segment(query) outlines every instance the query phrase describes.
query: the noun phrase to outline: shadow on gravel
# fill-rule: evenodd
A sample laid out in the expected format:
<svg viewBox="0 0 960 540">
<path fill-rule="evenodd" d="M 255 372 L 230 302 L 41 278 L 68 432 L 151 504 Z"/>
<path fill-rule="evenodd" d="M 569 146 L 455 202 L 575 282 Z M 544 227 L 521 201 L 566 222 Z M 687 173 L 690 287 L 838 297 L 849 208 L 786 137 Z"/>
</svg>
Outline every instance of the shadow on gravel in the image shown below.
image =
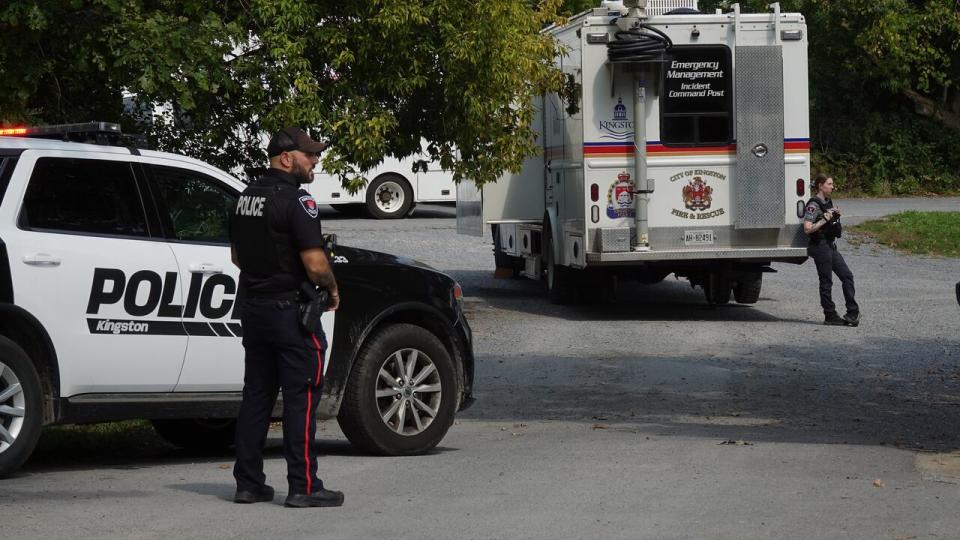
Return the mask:
<svg viewBox="0 0 960 540">
<path fill-rule="evenodd" d="M 146 422 L 127 422 L 128 426 L 122 426 L 104 434 L 98 427 L 117 425 L 109 424 L 82 426 L 60 426 L 46 428 L 35 451 L 27 462 L 14 476 L 19 476 L 59 470 L 135 470 L 182 463 L 208 463 L 213 467 L 228 468 L 232 470 L 234 455 L 232 448 L 218 451 L 206 451 L 190 450 L 174 447 L 159 437 Z M 346 441 L 324 439 L 332 435 L 320 431 L 314 446 L 321 460 L 324 455 L 363 456 Z M 279 431 L 270 431 L 263 458 L 283 460 L 282 438 Z M 56 431 L 70 429 L 70 435 L 66 437 Z"/>
<path fill-rule="evenodd" d="M 775 300 L 762 295 L 758 303 L 751 305 L 737 304 L 732 296 L 729 304 L 710 306 L 706 301 L 702 289 L 691 287 L 688 281 L 675 279 L 672 275 L 660 283 L 649 285 L 632 282 L 621 283 L 616 293 L 591 291 L 584 293 L 580 302 L 568 305 L 555 305 L 548 300 L 542 283 L 524 279 L 493 279 L 492 272 L 455 270 L 447 272 L 461 283 L 467 297 L 475 297 L 497 310 L 558 318 L 573 321 L 612 321 L 625 320 L 648 321 L 728 321 L 751 322 L 789 322 L 818 326 L 823 321 L 778 318 L 763 311 L 764 304 Z"/>
<path fill-rule="evenodd" d="M 945 451 L 960 448 L 960 343 L 926 340 L 883 339 L 838 351 L 825 351 L 806 343 L 747 347 L 735 357 L 617 357 L 613 358 L 512 356 L 483 357 L 478 363 L 476 404 L 461 417 L 510 422 L 553 420 L 581 422 L 601 436 L 611 431 L 632 431 L 649 435 L 774 442 L 880 444 L 919 450 Z"/>
</svg>

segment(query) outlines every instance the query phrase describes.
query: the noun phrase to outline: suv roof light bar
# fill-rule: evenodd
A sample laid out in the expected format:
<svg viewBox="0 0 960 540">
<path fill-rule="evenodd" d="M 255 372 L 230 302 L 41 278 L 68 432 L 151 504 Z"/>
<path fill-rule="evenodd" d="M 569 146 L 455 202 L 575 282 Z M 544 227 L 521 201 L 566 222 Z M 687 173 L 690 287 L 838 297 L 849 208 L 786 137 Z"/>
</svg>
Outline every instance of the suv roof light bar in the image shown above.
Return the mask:
<svg viewBox="0 0 960 540">
<path fill-rule="evenodd" d="M 122 132 L 119 124 L 107 122 L 88 122 L 86 123 L 65 124 L 31 127 L 5 128 L 0 129 L 0 135 L 17 136 L 75 142 L 96 144 L 108 146 L 120 146 L 132 148 L 149 148 L 144 137 L 140 135 L 127 135 Z"/>
</svg>

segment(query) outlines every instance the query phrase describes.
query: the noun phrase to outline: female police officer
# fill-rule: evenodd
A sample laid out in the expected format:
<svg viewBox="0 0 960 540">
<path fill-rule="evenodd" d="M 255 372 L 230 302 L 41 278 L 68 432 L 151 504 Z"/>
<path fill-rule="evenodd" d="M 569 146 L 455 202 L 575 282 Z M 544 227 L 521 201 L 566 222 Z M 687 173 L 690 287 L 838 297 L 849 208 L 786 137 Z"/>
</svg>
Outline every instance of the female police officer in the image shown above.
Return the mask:
<svg viewBox="0 0 960 540">
<path fill-rule="evenodd" d="M 809 237 L 808 254 L 815 262 L 819 278 L 819 286 L 821 305 L 825 315 L 824 325 L 841 325 L 858 326 L 860 318 L 859 307 L 855 299 L 855 291 L 853 275 L 835 246 L 835 240 L 841 236 L 840 209 L 835 207 L 830 197 L 834 188 L 833 178 L 821 173 L 814 178 L 815 195 L 807 202 L 803 225 L 804 231 Z M 832 297 L 832 276 L 833 272 L 840 278 L 847 311 L 843 318 L 838 315 Z"/>
<path fill-rule="evenodd" d="M 327 145 L 313 140 L 299 128 L 285 128 L 272 136 L 267 149 L 270 160 L 270 169 L 243 191 L 231 218 L 230 236 L 234 262 L 240 269 L 240 289 L 244 297 L 241 316 L 245 362 L 243 398 L 237 424 L 235 477 L 237 484 L 235 503 L 250 503 L 273 500 L 274 489 L 265 484 L 262 453 L 271 414 L 279 389 L 283 391 L 283 439 L 289 489 L 285 505 L 295 507 L 340 506 L 344 499 L 342 492 L 325 489 L 317 474 L 316 456 L 312 447 L 326 342 L 321 328 L 302 328 L 299 315 L 298 292 L 304 283 L 325 288 L 331 299 L 327 310 L 335 310 L 340 305 L 337 284 L 325 252 L 317 207 L 311 196 L 298 186 L 311 182 L 319 154 Z"/>
</svg>

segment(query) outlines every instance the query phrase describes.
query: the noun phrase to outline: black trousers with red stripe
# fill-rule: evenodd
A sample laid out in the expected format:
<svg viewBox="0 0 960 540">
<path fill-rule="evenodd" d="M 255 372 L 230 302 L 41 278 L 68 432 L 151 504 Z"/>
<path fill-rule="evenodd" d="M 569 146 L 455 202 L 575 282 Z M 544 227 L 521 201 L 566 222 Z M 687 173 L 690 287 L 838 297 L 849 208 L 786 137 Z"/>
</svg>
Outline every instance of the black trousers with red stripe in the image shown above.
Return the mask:
<svg viewBox="0 0 960 540">
<path fill-rule="evenodd" d="M 234 472 L 238 490 L 256 490 L 266 482 L 263 470 L 263 450 L 272 411 L 279 391 L 283 391 L 283 446 L 288 469 L 287 475 L 289 494 L 310 493 L 323 487 L 317 476 L 317 461 L 312 445 L 316 431 L 316 408 L 319 401 L 324 352 L 327 345 L 322 330 L 317 334 L 308 333 L 299 326 L 297 304 L 291 301 L 249 298 L 242 304 L 241 320 L 245 361 L 243 399 L 239 414 L 236 435 L 236 461 Z"/>
</svg>

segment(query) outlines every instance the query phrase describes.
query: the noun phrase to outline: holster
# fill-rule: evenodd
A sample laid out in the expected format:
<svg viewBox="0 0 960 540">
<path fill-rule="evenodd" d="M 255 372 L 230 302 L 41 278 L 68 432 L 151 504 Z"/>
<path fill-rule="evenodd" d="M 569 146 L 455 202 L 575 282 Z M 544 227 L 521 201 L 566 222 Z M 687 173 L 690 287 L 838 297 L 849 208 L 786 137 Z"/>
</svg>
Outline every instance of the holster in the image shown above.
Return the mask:
<svg viewBox="0 0 960 540">
<path fill-rule="evenodd" d="M 319 333 L 321 326 L 321 317 L 329 305 L 330 299 L 329 292 L 325 289 L 320 288 L 308 282 L 303 282 L 300 287 L 298 303 L 299 311 L 299 321 L 302 328 L 308 332 L 313 333 Z"/>
</svg>

